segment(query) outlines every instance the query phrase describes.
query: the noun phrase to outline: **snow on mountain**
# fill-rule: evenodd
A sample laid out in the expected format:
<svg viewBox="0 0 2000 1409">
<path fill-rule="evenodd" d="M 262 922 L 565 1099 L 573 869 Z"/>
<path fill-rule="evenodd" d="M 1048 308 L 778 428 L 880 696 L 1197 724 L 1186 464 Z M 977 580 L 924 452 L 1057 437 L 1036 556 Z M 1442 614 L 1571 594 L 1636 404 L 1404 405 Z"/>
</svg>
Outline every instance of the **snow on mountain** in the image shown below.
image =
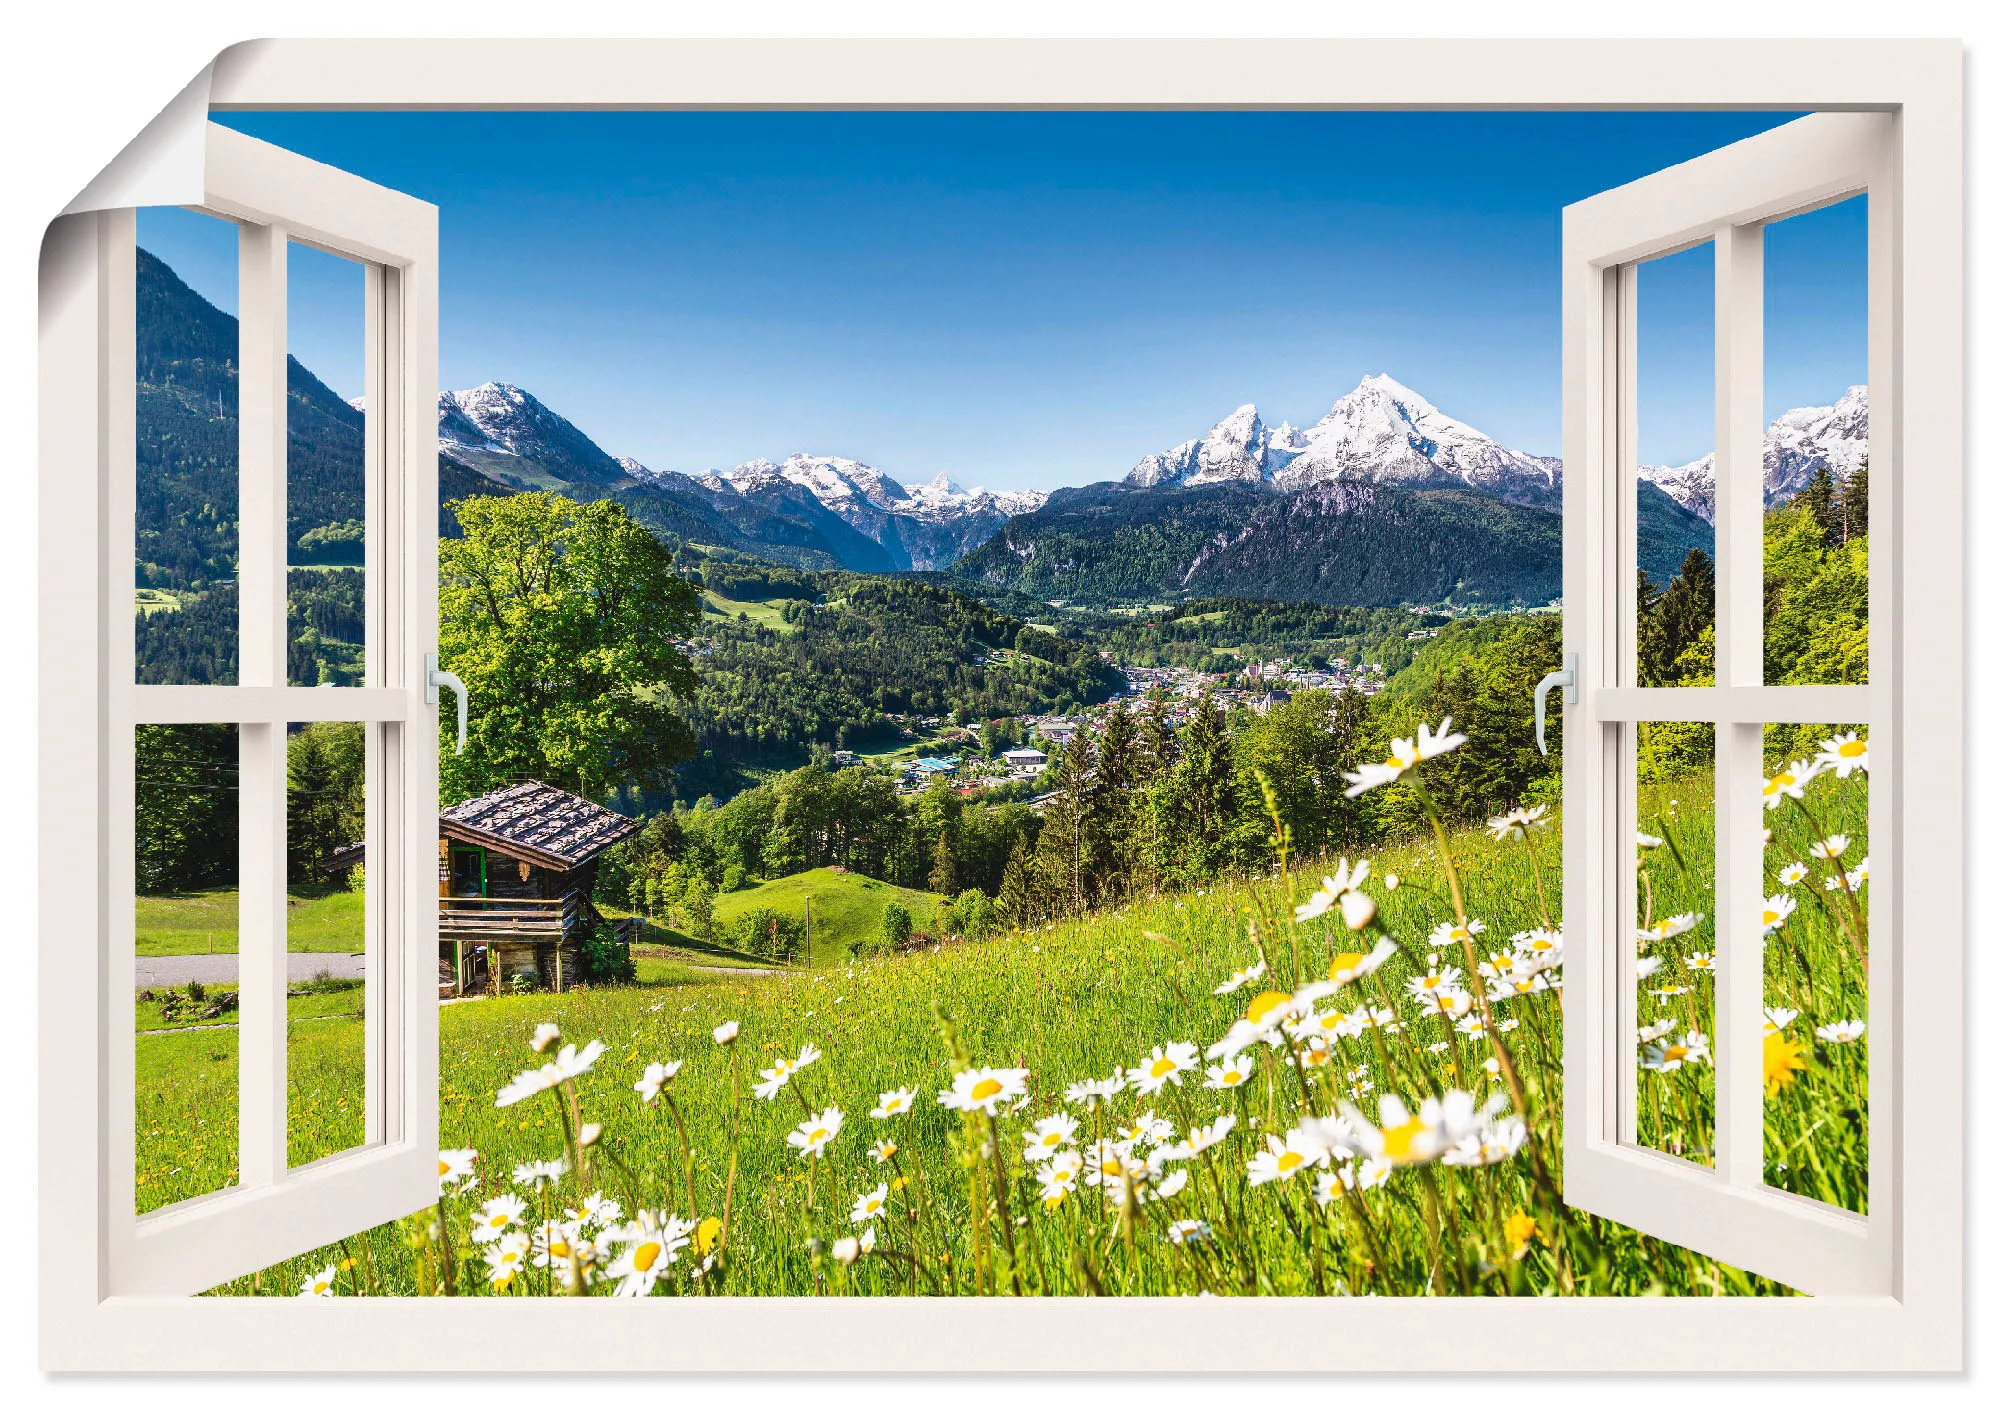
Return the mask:
<svg viewBox="0 0 2000 1409">
<path fill-rule="evenodd" d="M 748 493 L 781 481 L 807 490 L 820 504 L 844 517 L 866 516 L 871 511 L 938 522 L 970 515 L 993 513 L 1005 518 L 1040 506 L 1047 496 L 1035 491 L 993 493 L 981 488 L 963 489 L 942 473 L 911 489 L 875 467 L 851 459 L 795 453 L 779 464 L 763 459 L 749 461 L 715 478 L 739 492 Z"/>
<path fill-rule="evenodd" d="M 1838 480 L 1846 480 L 1867 458 L 1868 404 L 1866 385 L 1854 385 L 1831 406 L 1793 408 L 1774 420 L 1765 433 L 1762 458 L 1765 506 L 1769 508 L 1796 495 L 1823 465 Z M 1638 473 L 1686 508 L 1713 523 L 1715 493 L 1715 458 L 1713 452 L 1681 466 L 1640 466 Z"/>
<path fill-rule="evenodd" d="M 552 483 L 613 484 L 627 477 L 625 469 L 572 423 L 552 411 L 527 392 L 511 384 L 489 381 L 475 388 L 442 392 L 439 399 L 439 445 L 469 464 L 510 483 L 540 486 Z"/>
<path fill-rule="evenodd" d="M 1318 423 L 1301 431 L 1287 424 L 1267 429 L 1253 404 L 1241 406 L 1199 439 L 1144 458 L 1125 477 L 1134 486 L 1193 485 L 1233 481 L 1261 484 L 1286 492 L 1333 480 L 1429 487 L 1447 485 L 1479 489 L 1509 501 L 1544 506 L 1560 499 L 1560 462 L 1508 449 L 1484 434 L 1442 413 L 1424 398 L 1386 375 L 1371 375 L 1338 401 Z"/>
</svg>

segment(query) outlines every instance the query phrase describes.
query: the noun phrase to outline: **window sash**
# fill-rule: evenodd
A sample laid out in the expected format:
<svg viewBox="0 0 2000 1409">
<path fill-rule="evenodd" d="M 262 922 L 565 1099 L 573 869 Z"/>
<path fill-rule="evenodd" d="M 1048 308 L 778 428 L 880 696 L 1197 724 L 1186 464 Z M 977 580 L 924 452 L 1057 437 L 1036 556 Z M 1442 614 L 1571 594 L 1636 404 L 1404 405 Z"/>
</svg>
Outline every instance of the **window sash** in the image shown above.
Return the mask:
<svg viewBox="0 0 2000 1409">
<path fill-rule="evenodd" d="M 1897 500 L 1895 320 L 1894 119 L 1881 113 L 1816 114 L 1593 198 L 1565 211 L 1565 643 L 1582 661 L 1580 703 L 1565 745 L 1565 918 L 1568 931 L 1565 1057 L 1565 1196 L 1575 1205 L 1814 1294 L 1884 1294 L 1891 1288 L 1898 1195 L 1894 1132 L 1899 1087 L 1895 861 L 1870 862 L 1874 941 L 1893 962 L 1873 965 L 1870 984 L 1869 1215 L 1855 1215 L 1763 1184 L 1761 864 L 1762 808 L 1762 725 L 1789 722 L 1863 723 L 1871 729 L 1870 852 L 1882 859 L 1898 854 L 1895 521 L 1871 519 L 1869 685 L 1768 686 L 1763 683 L 1763 225 L 1866 190 L 1869 194 L 1870 505 Z M 1703 721 L 1716 725 L 1716 1150 L 1713 1170 L 1637 1146 L 1636 738 L 1643 721 Z M 1636 275 L 1639 262 L 1715 240 L 1716 523 L 1716 673 L 1714 687 L 1653 689 L 1637 685 Z"/>
</svg>

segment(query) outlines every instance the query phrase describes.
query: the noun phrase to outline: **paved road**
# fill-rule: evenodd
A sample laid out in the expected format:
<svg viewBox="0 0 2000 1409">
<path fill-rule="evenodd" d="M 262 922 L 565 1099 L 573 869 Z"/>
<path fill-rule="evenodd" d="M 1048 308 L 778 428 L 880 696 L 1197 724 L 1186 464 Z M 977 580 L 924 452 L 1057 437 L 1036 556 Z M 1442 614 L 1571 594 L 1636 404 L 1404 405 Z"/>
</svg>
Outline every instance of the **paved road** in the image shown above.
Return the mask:
<svg viewBox="0 0 2000 1409">
<path fill-rule="evenodd" d="M 139 956 L 136 961 L 136 988 L 183 985 L 192 979 L 205 983 L 235 983 L 237 979 L 237 956 L 232 954 L 210 955 Z M 364 956 L 357 954 L 329 953 L 293 953 L 288 955 L 288 979 L 294 982 L 303 982 L 324 973 L 337 978 L 360 978 L 364 976 Z"/>
</svg>

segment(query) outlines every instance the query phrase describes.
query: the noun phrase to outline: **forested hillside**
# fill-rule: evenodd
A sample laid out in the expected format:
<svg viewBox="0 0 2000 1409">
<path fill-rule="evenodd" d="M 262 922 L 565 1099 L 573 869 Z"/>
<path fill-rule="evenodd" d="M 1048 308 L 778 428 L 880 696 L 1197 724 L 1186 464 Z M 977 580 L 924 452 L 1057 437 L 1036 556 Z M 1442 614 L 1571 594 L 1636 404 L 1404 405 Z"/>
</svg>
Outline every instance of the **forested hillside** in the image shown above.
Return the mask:
<svg viewBox="0 0 2000 1409">
<path fill-rule="evenodd" d="M 958 593 L 912 580 L 705 563 L 704 584 L 733 600 L 778 603 L 755 619 L 710 616 L 697 662 L 701 683 L 686 712 L 701 745 L 726 760 L 797 759 L 809 744 L 846 747 L 892 732 L 887 715 L 953 716 L 961 720 L 983 720 L 1104 700 L 1122 681 L 1115 669 L 1100 660 L 1094 647 L 1032 628 Z"/>
<path fill-rule="evenodd" d="M 1176 665 L 1216 672 L 1234 670 L 1247 660 L 1282 656 L 1300 666 L 1323 667 L 1334 658 L 1382 663 L 1390 671 L 1407 662 L 1416 647 L 1407 639 L 1413 630 L 1442 626 L 1447 619 L 1393 608 L 1355 608 L 1219 596 L 1183 603 L 1166 612 L 1135 617 L 1089 616 L 1076 629 L 1110 648 L 1122 663 L 1150 666 Z"/>
</svg>

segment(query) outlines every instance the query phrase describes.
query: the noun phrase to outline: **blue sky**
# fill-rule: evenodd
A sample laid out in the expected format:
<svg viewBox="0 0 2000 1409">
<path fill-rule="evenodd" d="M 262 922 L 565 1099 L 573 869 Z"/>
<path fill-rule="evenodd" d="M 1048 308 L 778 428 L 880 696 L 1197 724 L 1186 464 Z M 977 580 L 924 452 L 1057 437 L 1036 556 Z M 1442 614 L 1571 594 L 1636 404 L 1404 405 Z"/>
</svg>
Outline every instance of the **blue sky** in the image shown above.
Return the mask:
<svg viewBox="0 0 2000 1409">
<path fill-rule="evenodd" d="M 1311 423 L 1367 372 L 1388 372 L 1506 445 L 1559 454 L 1558 222 L 1561 205 L 1776 124 L 1773 114 L 955 113 L 285 113 L 221 115 L 229 125 L 439 204 L 442 242 L 442 378 L 452 388 L 496 378 L 522 385 L 614 453 L 689 472 L 802 450 L 857 457 L 911 482 L 944 471 L 964 484 L 1036 489 L 1119 476 L 1142 455 L 1196 435 L 1246 400 L 1273 422 Z M 1828 402 L 1865 375 L 1863 232 L 1855 201 L 1774 230 L 1768 260 L 1768 410 Z M 1641 274 L 1641 458 L 1676 463 L 1706 453 L 1712 440 L 1711 317 L 1700 255 L 1681 255 Z M 294 260 L 292 351 L 345 395 L 357 390 L 361 336 L 357 271 L 320 255 Z M 140 236 L 205 294 L 230 307 L 228 241 L 196 216 L 148 212 Z"/>
</svg>

